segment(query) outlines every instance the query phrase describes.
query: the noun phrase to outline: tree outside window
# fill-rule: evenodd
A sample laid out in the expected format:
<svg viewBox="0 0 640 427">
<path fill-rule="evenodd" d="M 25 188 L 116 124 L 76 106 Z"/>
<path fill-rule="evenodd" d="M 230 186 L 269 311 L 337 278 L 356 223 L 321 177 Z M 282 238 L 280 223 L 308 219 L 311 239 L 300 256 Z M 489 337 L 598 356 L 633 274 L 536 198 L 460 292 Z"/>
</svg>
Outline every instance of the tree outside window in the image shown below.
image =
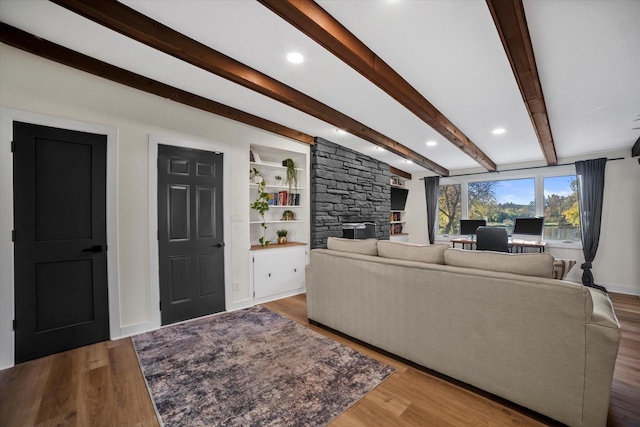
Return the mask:
<svg viewBox="0 0 640 427">
<path fill-rule="evenodd" d="M 439 217 L 439 230 L 438 234 L 459 234 L 460 229 L 461 209 L 461 184 L 452 184 L 450 185 L 441 185 L 440 190 L 438 203 Z"/>
<path fill-rule="evenodd" d="M 503 227 L 512 235 L 515 219 L 519 217 L 535 217 L 535 183 L 533 178 L 519 179 L 494 181 L 474 182 L 468 184 L 468 219 L 483 219 L 487 221 L 487 226 L 496 227 Z"/>
<path fill-rule="evenodd" d="M 577 181 L 575 175 L 551 177 L 544 178 L 544 202 L 545 222 L 544 239 L 567 240 L 580 240 L 580 223 L 577 188 Z"/>
</svg>

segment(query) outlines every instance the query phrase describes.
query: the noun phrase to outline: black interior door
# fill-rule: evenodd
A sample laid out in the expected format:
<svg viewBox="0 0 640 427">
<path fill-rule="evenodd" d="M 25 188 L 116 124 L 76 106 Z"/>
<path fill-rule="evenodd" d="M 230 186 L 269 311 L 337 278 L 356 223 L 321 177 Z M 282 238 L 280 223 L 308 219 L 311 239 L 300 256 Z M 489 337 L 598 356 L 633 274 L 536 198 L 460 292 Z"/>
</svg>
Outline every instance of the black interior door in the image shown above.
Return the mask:
<svg viewBox="0 0 640 427">
<path fill-rule="evenodd" d="M 16 324 L 15 329 L 15 363 L 109 339 L 106 239 L 106 136 L 54 128 L 18 122 L 14 122 L 14 159 L 15 295 Z"/>
<path fill-rule="evenodd" d="M 225 310 L 224 281 L 224 252 L 222 206 L 222 154 L 162 145 L 158 146 L 158 185 L 159 263 L 161 310 L 161 319 L 163 325 L 218 312 Z"/>
</svg>

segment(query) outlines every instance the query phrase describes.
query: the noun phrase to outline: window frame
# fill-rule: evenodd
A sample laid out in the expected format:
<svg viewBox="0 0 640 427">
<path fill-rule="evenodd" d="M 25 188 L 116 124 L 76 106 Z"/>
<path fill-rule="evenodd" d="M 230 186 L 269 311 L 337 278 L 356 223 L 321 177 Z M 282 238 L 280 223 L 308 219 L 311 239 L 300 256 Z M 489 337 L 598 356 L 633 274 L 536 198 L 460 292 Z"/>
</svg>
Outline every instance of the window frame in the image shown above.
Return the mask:
<svg viewBox="0 0 640 427">
<path fill-rule="evenodd" d="M 535 216 L 544 216 L 544 178 L 575 175 L 575 164 L 561 166 L 533 168 L 526 170 L 509 170 L 487 173 L 483 173 L 446 177 L 441 177 L 438 185 L 461 184 L 461 212 L 462 218 L 468 218 L 468 183 L 491 181 L 500 181 L 516 179 L 534 179 L 534 184 Z M 550 239 L 545 241 L 547 242 L 547 247 L 554 247 L 570 249 L 582 249 L 582 241 L 574 241 L 568 244 L 562 240 Z M 436 240 L 448 242 L 450 239 L 458 237 L 460 235 L 448 234 L 440 234 L 437 227 Z"/>
</svg>

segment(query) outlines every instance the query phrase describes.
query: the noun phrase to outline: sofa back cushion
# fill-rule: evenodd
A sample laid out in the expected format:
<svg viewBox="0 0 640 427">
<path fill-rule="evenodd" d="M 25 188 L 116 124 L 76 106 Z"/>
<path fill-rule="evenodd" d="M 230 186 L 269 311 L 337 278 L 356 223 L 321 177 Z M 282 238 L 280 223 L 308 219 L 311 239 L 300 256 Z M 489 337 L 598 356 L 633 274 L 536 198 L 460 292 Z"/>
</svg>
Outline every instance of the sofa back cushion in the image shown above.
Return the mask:
<svg viewBox="0 0 640 427">
<path fill-rule="evenodd" d="M 379 242 L 375 239 L 351 239 L 332 237 L 327 238 L 327 248 L 331 250 L 369 255 L 378 256 L 377 244 Z"/>
<path fill-rule="evenodd" d="M 553 269 L 554 257 L 546 253 L 526 253 L 516 254 L 485 251 L 473 251 L 449 248 L 445 251 L 444 256 L 447 265 L 516 274 L 539 277 L 549 278 L 553 278 Z"/>
<path fill-rule="evenodd" d="M 444 252 L 449 246 L 445 244 L 429 245 L 419 245 L 410 243 L 382 240 L 378 242 L 378 255 L 381 257 L 411 261 L 415 261 L 434 264 L 445 265 Z"/>
</svg>

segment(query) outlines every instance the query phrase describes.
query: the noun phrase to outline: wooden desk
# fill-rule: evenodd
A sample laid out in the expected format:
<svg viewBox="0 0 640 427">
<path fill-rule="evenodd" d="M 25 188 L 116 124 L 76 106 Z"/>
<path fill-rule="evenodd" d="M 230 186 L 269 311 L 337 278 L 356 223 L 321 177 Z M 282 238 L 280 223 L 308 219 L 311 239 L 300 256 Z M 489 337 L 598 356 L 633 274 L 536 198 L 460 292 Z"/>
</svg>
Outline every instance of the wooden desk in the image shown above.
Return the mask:
<svg viewBox="0 0 640 427">
<path fill-rule="evenodd" d="M 519 252 L 523 252 L 525 248 L 533 248 L 538 249 L 540 253 L 544 252 L 547 242 L 532 241 L 517 239 L 509 239 L 508 244 L 511 252 L 517 253 Z M 462 249 L 465 249 L 465 245 L 469 245 L 469 249 L 473 249 L 473 247 L 476 243 L 476 239 L 462 238 L 456 238 L 450 240 L 454 249 L 457 243 L 462 244 Z"/>
<path fill-rule="evenodd" d="M 456 239 L 451 239 L 450 242 L 452 243 L 452 247 L 455 248 L 457 243 L 459 243 L 462 245 L 462 249 L 465 249 L 465 245 L 469 244 L 469 249 L 473 249 L 473 245 L 477 244 L 475 239 L 463 238 L 454 238 Z"/>
<path fill-rule="evenodd" d="M 532 241 L 517 239 L 509 239 L 509 244 L 512 248 L 511 252 L 518 252 L 523 252 L 524 248 L 534 248 L 538 249 L 540 253 L 544 252 L 547 242 L 541 241 Z"/>
</svg>

